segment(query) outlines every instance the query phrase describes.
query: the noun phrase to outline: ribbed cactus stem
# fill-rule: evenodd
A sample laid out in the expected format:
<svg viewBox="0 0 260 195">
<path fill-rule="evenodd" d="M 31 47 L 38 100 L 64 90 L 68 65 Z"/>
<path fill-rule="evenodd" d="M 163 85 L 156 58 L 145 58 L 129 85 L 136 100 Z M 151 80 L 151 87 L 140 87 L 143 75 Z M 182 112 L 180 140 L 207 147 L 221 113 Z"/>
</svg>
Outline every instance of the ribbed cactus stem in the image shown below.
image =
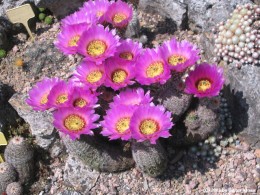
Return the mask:
<svg viewBox="0 0 260 195">
<path fill-rule="evenodd" d="M 30 181 L 34 176 L 34 152 L 32 147 L 24 138 L 17 136 L 13 138 L 12 138 L 6 148 L 5 151 L 4 155 L 7 162 L 13 165 L 13 166 L 16 170 L 18 172 L 19 182 L 22 183 L 26 183 Z"/>
<path fill-rule="evenodd" d="M 143 173 L 148 175 L 152 177 L 156 177 L 160 175 L 164 172 L 167 167 L 168 161 L 167 155 L 164 148 L 163 147 L 158 140 L 156 144 L 152 144 L 148 141 L 143 142 L 139 142 L 133 141 L 131 146 L 132 150 L 132 154 L 134 159 L 136 163 L 137 168 L 143 172 Z"/>
<path fill-rule="evenodd" d="M 80 158 L 86 165 L 93 169 L 103 172 L 118 172 L 130 169 L 134 166 L 134 161 L 133 161 L 130 148 L 124 147 L 119 144 L 114 144 L 97 136 L 80 135 L 82 137 L 78 140 L 72 140 L 68 137 L 64 135 L 60 135 L 69 153 L 73 154 Z"/>
<path fill-rule="evenodd" d="M 23 195 L 23 189 L 20 183 L 16 182 L 12 182 L 14 183 L 11 183 L 7 186 L 6 191 L 6 195 Z"/>
<path fill-rule="evenodd" d="M 6 162 L 4 162 L 0 164 L 0 194 L 3 194 L 6 190 L 6 188 L 8 185 L 9 184 L 15 181 L 16 181 L 17 175 L 17 174 L 13 166 L 10 164 Z"/>
</svg>

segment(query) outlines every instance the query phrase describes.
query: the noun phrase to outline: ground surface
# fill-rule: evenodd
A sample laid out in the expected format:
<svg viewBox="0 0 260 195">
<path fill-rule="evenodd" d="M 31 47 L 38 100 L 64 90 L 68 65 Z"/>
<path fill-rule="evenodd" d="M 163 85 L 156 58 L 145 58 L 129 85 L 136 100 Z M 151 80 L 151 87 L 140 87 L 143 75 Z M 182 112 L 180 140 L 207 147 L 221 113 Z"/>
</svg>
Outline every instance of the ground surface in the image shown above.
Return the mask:
<svg viewBox="0 0 260 195">
<path fill-rule="evenodd" d="M 178 149 L 168 148 L 168 152 L 170 159 L 169 166 L 164 175 L 159 178 L 150 178 L 142 174 L 135 168 L 127 172 L 111 174 L 103 173 L 99 174 L 88 194 L 169 194 L 201 194 L 204 192 L 223 194 L 221 193 L 240 194 L 240 192 L 247 194 L 255 194 L 260 193 L 260 150 L 253 150 L 244 142 L 238 140 L 230 147 L 223 147 L 221 155 L 218 160 L 211 164 L 191 153 L 185 148 Z M 33 64 L 30 59 L 28 61 L 28 52 L 36 52 L 31 49 L 35 46 L 40 45 L 47 40 L 51 42 L 54 40 L 59 30 L 59 24 L 57 22 L 50 26 L 37 22 L 36 38 L 35 42 L 27 41 L 26 35 L 21 33 L 15 37 L 13 49 L 9 52 L 7 57 L 0 62 L 0 80 L 5 83 L 13 87 L 16 92 L 26 93 L 36 82 L 46 76 L 50 77 L 57 76 L 67 79 L 71 74 L 73 69 L 81 60 L 81 56 L 71 56 L 64 58 L 60 53 L 55 56 L 56 61 L 50 60 L 40 70 L 34 71 L 37 64 Z M 38 172 L 35 183 L 27 187 L 26 193 L 31 194 L 70 194 L 69 191 L 74 191 L 74 194 L 80 194 L 80 189 L 76 186 L 72 186 L 66 181 L 64 181 L 64 172 L 65 162 L 68 157 L 62 143 L 58 143 L 55 151 L 48 152 L 37 148 Z M 202 35 L 194 33 L 193 31 L 181 31 L 172 32 L 171 25 L 167 23 L 159 16 L 153 16 L 143 13 L 139 13 L 141 20 L 142 32 L 148 35 L 150 46 L 156 46 L 166 40 L 170 39 L 173 33 L 181 40 L 186 39 L 197 44 L 202 47 L 199 43 Z M 17 67 L 14 61 L 18 58 L 24 59 L 25 63 L 23 67 Z M 47 51 L 40 54 L 51 59 L 53 55 Z"/>
</svg>

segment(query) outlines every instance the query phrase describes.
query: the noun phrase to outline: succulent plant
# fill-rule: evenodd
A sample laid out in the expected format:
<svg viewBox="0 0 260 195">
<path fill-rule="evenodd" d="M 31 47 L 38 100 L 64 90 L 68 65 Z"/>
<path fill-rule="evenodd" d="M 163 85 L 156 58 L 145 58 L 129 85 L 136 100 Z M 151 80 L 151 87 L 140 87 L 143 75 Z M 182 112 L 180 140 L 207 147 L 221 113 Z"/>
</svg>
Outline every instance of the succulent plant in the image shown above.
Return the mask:
<svg viewBox="0 0 260 195">
<path fill-rule="evenodd" d="M 46 16 L 46 14 L 42 13 L 40 13 L 38 17 L 40 21 L 41 20 L 44 20 Z"/>
<path fill-rule="evenodd" d="M 215 48 L 216 46 L 215 53 L 220 57 L 227 63 L 236 62 L 238 67 L 244 64 L 248 64 L 259 65 L 260 63 L 259 57 L 260 55 L 260 51 L 259 47 L 260 43 L 260 36 L 259 32 L 260 22 L 259 23 L 260 15 L 260 9 L 259 5 L 245 4 L 247 5 L 238 5 L 234 11 L 231 15 L 231 19 L 227 20 L 225 24 L 223 22 L 219 24 L 218 31 L 220 32 L 216 35 L 215 44 Z"/>
<path fill-rule="evenodd" d="M 0 194 L 3 194 L 6 190 L 6 188 L 8 185 L 9 184 L 15 181 L 16 181 L 17 175 L 17 174 L 13 166 L 10 164 L 6 162 L 4 162 L 0 164 Z"/>
<path fill-rule="evenodd" d="M 11 139 L 5 150 L 4 155 L 6 162 L 11 163 L 18 173 L 19 181 L 21 183 L 26 183 L 30 181 L 33 178 L 34 174 L 34 153 L 33 149 L 29 143 L 23 138 L 19 136 L 16 136 Z"/>
<path fill-rule="evenodd" d="M 139 142 L 133 141 L 131 145 L 133 158 L 134 158 L 137 168 L 141 170 L 143 173 L 148 175 L 152 177 L 156 177 L 160 175 L 165 171 L 167 167 L 168 161 L 167 155 L 165 150 L 159 141 L 155 144 L 151 144 L 151 143 L 147 141 L 143 142 Z"/>
<path fill-rule="evenodd" d="M 127 145 L 123 146 L 119 143 L 115 143 L 109 142 L 103 138 L 96 136 L 81 135 L 81 138 L 77 140 L 72 140 L 68 137 L 64 135 L 60 135 L 68 151 L 73 154 L 77 156 L 88 166 L 93 169 L 104 172 L 118 172 L 130 169 L 134 166 L 134 162 L 132 158 L 130 148 L 127 148 Z"/>
<path fill-rule="evenodd" d="M 7 187 L 6 190 L 6 194 L 9 195 L 22 195 L 23 193 L 23 189 L 20 183 L 16 182 L 12 182 L 14 183 L 10 183 Z"/>
<path fill-rule="evenodd" d="M 47 16 L 46 18 L 45 16 L 44 22 L 49 25 L 53 23 L 53 18 L 49 16 Z"/>
<path fill-rule="evenodd" d="M 2 49 L 0 49 L 0 59 L 6 57 L 6 51 Z"/>
</svg>

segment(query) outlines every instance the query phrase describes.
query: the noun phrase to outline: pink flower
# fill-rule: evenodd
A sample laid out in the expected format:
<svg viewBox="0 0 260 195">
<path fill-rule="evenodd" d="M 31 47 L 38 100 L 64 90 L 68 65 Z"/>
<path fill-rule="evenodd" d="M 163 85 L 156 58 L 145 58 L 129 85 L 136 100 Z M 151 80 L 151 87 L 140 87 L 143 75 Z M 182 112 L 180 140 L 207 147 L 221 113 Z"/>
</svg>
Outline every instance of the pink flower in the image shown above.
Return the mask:
<svg viewBox="0 0 260 195">
<path fill-rule="evenodd" d="M 94 110 L 84 108 L 82 109 L 78 109 L 70 107 L 68 108 L 61 108 L 55 111 L 53 115 L 54 119 L 53 123 L 55 128 L 56 128 L 61 132 L 70 136 L 71 139 L 74 140 L 80 138 L 80 135 L 85 134 L 89 135 L 93 135 L 92 129 L 94 129 L 98 127 L 99 126 L 93 122 L 97 121 L 99 119 L 99 115 L 94 114 Z"/>
<path fill-rule="evenodd" d="M 34 110 L 41 111 L 42 111 L 46 110 L 50 108 L 48 104 L 49 100 L 48 99 L 49 94 L 51 90 L 56 84 L 60 82 L 60 79 L 58 78 L 51 78 L 53 79 L 48 78 L 44 78 L 44 79 L 37 83 L 29 92 L 29 97 L 26 101 L 27 104 L 31 106 Z"/>
<path fill-rule="evenodd" d="M 189 67 L 195 64 L 198 59 L 200 58 L 199 55 L 199 51 L 196 46 L 193 45 L 186 41 L 178 42 L 174 38 L 170 41 L 168 41 L 164 43 L 160 49 L 160 50 L 165 61 L 169 68 L 178 72 L 182 72 L 186 70 Z"/>
<path fill-rule="evenodd" d="M 84 3 L 83 8 L 81 8 L 81 11 L 86 13 L 90 12 L 93 13 L 101 24 L 104 23 L 105 19 L 105 15 L 108 9 L 111 4 L 108 0 L 93 0 L 95 1 L 90 0 L 89 1 Z"/>
<path fill-rule="evenodd" d="M 109 7 L 107 12 L 106 13 L 106 21 L 110 23 L 115 27 L 117 28 L 121 28 L 126 27 L 131 20 L 133 15 L 133 10 L 132 6 L 120 0 L 119 0 L 116 2 L 112 3 Z"/>
<path fill-rule="evenodd" d="M 76 25 L 71 25 L 65 26 L 59 34 L 58 33 L 57 41 L 54 43 L 57 48 L 65 54 L 67 55 L 72 54 L 76 54 L 79 41 L 80 38 L 82 34 L 86 29 L 87 31 L 87 25 L 85 24 L 78 24 Z"/>
<path fill-rule="evenodd" d="M 136 67 L 138 67 L 138 69 L 136 72 L 136 79 L 140 84 L 145 85 L 149 85 L 154 83 L 158 83 L 163 84 L 171 77 L 169 68 L 166 66 L 165 62 L 159 52 L 155 49 L 146 49 L 143 54 L 139 57 L 136 63 Z"/>
<path fill-rule="evenodd" d="M 190 72 L 188 77 L 186 79 L 185 83 L 186 85 L 185 92 L 189 94 L 194 94 L 194 96 L 199 98 L 206 97 L 210 97 L 217 96 L 222 88 L 224 84 L 224 82 L 223 69 L 219 67 L 216 65 L 212 65 L 205 63 L 195 66 L 195 70 Z"/>
<path fill-rule="evenodd" d="M 131 131 L 129 126 L 130 124 L 131 118 L 134 112 L 134 111 L 133 107 L 126 106 L 122 105 L 119 105 L 107 111 L 107 115 L 104 117 L 104 121 L 100 122 L 103 128 L 101 132 L 102 136 L 107 136 L 112 140 L 119 139 L 119 138 L 123 140 L 129 140 L 131 137 Z"/>
<path fill-rule="evenodd" d="M 106 76 L 106 80 L 104 84 L 105 86 L 113 88 L 115 90 L 125 87 L 128 85 L 131 85 L 135 82 L 131 80 L 133 80 L 135 76 L 135 70 L 133 66 L 129 63 L 127 62 L 123 62 L 115 58 L 111 58 L 107 60 L 105 66 Z"/>
<path fill-rule="evenodd" d="M 145 94 L 143 89 L 142 88 L 138 88 L 136 89 L 126 89 L 126 90 L 121 92 L 116 96 L 115 96 L 113 100 L 114 100 L 113 103 L 110 104 L 111 109 L 112 108 L 115 106 L 120 105 L 133 106 L 137 107 L 140 105 L 149 105 L 152 101 L 152 99 L 154 98 L 150 97 L 150 93 L 149 91 Z"/>
<path fill-rule="evenodd" d="M 97 93 L 93 92 L 92 92 L 87 88 L 89 87 L 74 87 L 73 91 L 70 95 L 69 99 L 71 103 L 71 106 L 77 108 L 94 108 L 96 103 L 98 102 Z"/>
<path fill-rule="evenodd" d="M 87 61 L 83 61 L 76 69 L 76 70 L 74 73 L 74 82 L 80 82 L 86 86 L 93 90 L 96 90 L 99 86 L 103 85 L 106 78 L 105 69 L 103 64 L 97 65 L 95 63 Z"/>
<path fill-rule="evenodd" d="M 106 59 L 114 55 L 116 51 L 116 48 L 120 45 L 119 41 L 119 37 L 115 35 L 115 30 L 109 31 L 109 29 L 108 28 L 104 29 L 104 27 L 100 25 L 98 26 L 94 26 L 92 27 L 88 30 L 83 33 L 79 41 L 78 50 L 78 52 L 84 56 L 85 56 L 85 60 L 95 62 L 96 64 L 100 64 Z"/>
<path fill-rule="evenodd" d="M 167 138 L 170 136 L 169 130 L 172 128 L 173 124 L 171 121 L 171 113 L 164 110 L 166 109 L 162 106 L 157 106 L 141 105 L 134 113 L 131 120 L 130 124 L 130 128 L 132 132 L 132 137 L 138 141 L 139 142 L 146 141 L 144 140 L 149 140 L 151 144 L 156 144 L 156 140 L 160 137 Z"/>
<path fill-rule="evenodd" d="M 128 61 L 133 63 L 134 66 L 136 61 L 140 55 L 142 51 L 142 44 L 140 43 L 134 42 L 134 41 L 130 39 L 125 39 L 127 40 L 121 40 L 121 45 L 117 48 L 117 52 L 115 53 L 115 57 L 116 57 L 124 61 Z"/>
<path fill-rule="evenodd" d="M 86 30 L 92 26 L 93 25 L 97 24 L 97 19 L 95 15 L 90 12 L 78 11 L 68 16 L 61 20 L 61 27 L 63 28 L 67 26 L 82 24 L 85 24 L 86 26 Z"/>
<path fill-rule="evenodd" d="M 48 97 L 48 106 L 52 108 L 53 108 L 69 107 L 70 105 L 69 96 L 73 89 L 73 85 L 71 83 L 67 83 L 64 81 L 59 81 L 51 90 Z"/>
</svg>

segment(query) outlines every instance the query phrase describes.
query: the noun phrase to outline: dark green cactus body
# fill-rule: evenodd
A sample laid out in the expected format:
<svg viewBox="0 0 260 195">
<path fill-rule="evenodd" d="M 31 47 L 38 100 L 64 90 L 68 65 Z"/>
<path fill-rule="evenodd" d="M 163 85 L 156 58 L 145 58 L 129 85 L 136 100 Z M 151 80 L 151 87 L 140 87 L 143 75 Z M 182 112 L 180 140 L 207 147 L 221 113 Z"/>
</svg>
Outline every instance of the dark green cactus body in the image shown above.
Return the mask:
<svg viewBox="0 0 260 195">
<path fill-rule="evenodd" d="M 9 184 L 15 181 L 16 181 L 17 174 L 13 166 L 10 164 L 6 162 L 0 164 L 0 194 L 3 194 L 6 190 L 6 188 L 8 185 Z"/>
<path fill-rule="evenodd" d="M 12 182 L 14 183 L 10 183 L 7 187 L 6 190 L 6 194 L 9 195 L 21 195 L 23 194 L 23 190 L 21 184 L 17 182 Z"/>
<path fill-rule="evenodd" d="M 117 143 L 112 143 L 99 137 L 95 135 L 96 136 L 81 135 L 81 138 L 78 140 L 71 140 L 68 136 L 60 135 L 68 151 L 73 154 L 77 156 L 87 165 L 91 168 L 103 172 L 118 172 L 130 169 L 134 166 L 134 162 L 132 158 L 130 148 L 125 148 L 121 145 Z"/>
<path fill-rule="evenodd" d="M 19 182 L 23 184 L 28 182 L 32 180 L 34 176 L 34 153 L 33 149 L 29 143 L 24 139 L 21 137 L 16 137 L 12 138 L 6 148 L 5 151 L 4 155 L 7 162 L 13 165 L 13 166 L 16 170 L 18 172 Z"/>
<path fill-rule="evenodd" d="M 158 140 L 156 144 L 152 144 L 148 141 L 143 142 L 139 142 L 133 141 L 132 144 L 132 154 L 134 159 L 136 163 L 137 168 L 140 169 L 143 173 L 148 175 L 152 177 L 156 177 L 160 175 L 164 172 L 167 167 L 168 161 L 167 155 L 165 150 L 159 142 Z"/>
</svg>

